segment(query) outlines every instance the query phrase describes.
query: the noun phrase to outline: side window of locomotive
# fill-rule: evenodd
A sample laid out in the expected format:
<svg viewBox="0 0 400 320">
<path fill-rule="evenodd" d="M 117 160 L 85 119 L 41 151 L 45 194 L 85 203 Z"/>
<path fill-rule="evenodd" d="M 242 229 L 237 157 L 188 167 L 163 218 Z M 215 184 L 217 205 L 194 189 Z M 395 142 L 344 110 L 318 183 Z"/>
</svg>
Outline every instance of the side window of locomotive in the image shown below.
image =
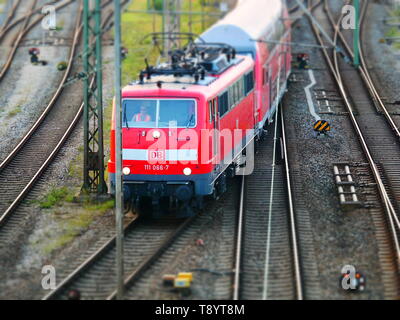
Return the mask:
<svg viewBox="0 0 400 320">
<path fill-rule="evenodd" d="M 242 77 L 239 82 L 239 88 L 240 100 L 242 100 L 243 99 L 245 95 L 244 86 L 244 77 Z"/>
<path fill-rule="evenodd" d="M 220 115 L 220 117 L 222 117 L 227 113 L 229 109 L 228 98 L 228 92 L 226 92 L 224 93 L 218 97 L 218 103 Z"/>
<path fill-rule="evenodd" d="M 209 123 L 212 123 L 213 121 L 214 114 L 213 111 L 213 101 L 209 101 L 208 103 L 209 107 Z"/>
<path fill-rule="evenodd" d="M 232 107 L 234 104 L 234 90 L 233 86 L 230 86 L 228 90 L 228 99 L 227 103 L 228 105 L 228 109 L 232 108 Z"/>
<path fill-rule="evenodd" d="M 251 72 L 245 76 L 245 92 L 247 96 L 254 88 L 254 73 L 253 71 Z"/>
<path fill-rule="evenodd" d="M 240 79 L 236 84 L 237 101 L 239 103 L 241 101 L 242 97 L 240 89 Z"/>
<path fill-rule="evenodd" d="M 243 97 L 243 82 L 241 78 L 240 80 L 236 82 L 233 86 L 234 94 L 234 105 L 238 104 L 242 99 Z"/>
<path fill-rule="evenodd" d="M 232 89 L 233 87 L 233 103 L 231 107 L 233 107 L 237 104 L 238 100 L 238 96 L 237 83 L 234 83 Z"/>
</svg>

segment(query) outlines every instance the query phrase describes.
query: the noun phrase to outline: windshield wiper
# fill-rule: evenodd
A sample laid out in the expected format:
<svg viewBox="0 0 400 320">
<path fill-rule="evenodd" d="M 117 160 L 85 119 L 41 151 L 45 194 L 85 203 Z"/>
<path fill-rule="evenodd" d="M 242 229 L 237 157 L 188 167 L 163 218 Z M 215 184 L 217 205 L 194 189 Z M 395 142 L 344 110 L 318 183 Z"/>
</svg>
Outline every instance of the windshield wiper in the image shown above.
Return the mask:
<svg viewBox="0 0 400 320">
<path fill-rule="evenodd" d="M 192 114 L 187 124 L 186 129 L 188 129 L 190 125 L 191 124 L 194 117 L 194 114 Z"/>
<path fill-rule="evenodd" d="M 130 129 L 126 114 L 126 106 L 124 109 L 124 119 L 126 126 L 128 129 L 129 130 Z"/>
</svg>

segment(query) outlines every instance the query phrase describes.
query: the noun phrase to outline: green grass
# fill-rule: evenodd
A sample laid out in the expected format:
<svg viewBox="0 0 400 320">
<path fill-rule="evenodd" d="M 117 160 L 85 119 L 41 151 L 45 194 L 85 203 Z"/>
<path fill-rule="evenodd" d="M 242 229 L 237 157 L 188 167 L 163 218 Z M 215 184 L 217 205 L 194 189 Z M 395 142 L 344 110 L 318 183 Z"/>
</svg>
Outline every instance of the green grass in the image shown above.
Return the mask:
<svg viewBox="0 0 400 320">
<path fill-rule="evenodd" d="M 391 14 L 392 16 L 396 16 L 400 18 L 400 8 L 398 9 L 396 9 L 391 12 Z"/>
<path fill-rule="evenodd" d="M 36 201 L 42 209 L 48 209 L 60 204 L 63 202 L 73 202 L 74 198 L 74 194 L 73 196 L 72 190 L 66 187 L 62 187 L 60 188 L 56 188 L 49 191 L 48 194 L 41 199 L 37 201 Z"/>
<path fill-rule="evenodd" d="M 385 33 L 385 37 L 400 37 L 400 30 L 396 27 L 392 27 Z M 398 41 L 393 41 L 392 43 L 392 47 L 396 49 L 400 49 L 400 42 Z"/>
<path fill-rule="evenodd" d="M 109 200 L 105 202 L 95 203 L 91 203 L 84 206 L 84 209 L 88 211 L 89 212 L 104 212 L 110 210 L 114 208 L 115 204 L 114 200 Z"/>
<path fill-rule="evenodd" d="M 21 105 L 18 105 L 18 106 L 8 112 L 7 117 L 10 118 L 15 116 L 21 112 L 22 110 L 22 109 Z"/>
<path fill-rule="evenodd" d="M 399 9 L 393 10 L 392 9 L 389 13 L 389 15 L 391 19 L 390 18 L 390 23 L 399 23 L 400 21 L 400 7 Z"/>
<path fill-rule="evenodd" d="M 53 213 L 58 222 L 61 232 L 57 237 L 50 239 L 42 249 L 45 254 L 49 254 L 54 251 L 63 247 L 72 241 L 78 236 L 85 232 L 93 222 L 95 218 L 103 215 L 114 207 L 114 200 L 110 200 L 105 202 L 93 203 L 86 202 L 82 207 L 76 208 L 76 210 L 64 210 L 62 209 L 54 210 Z"/>
<path fill-rule="evenodd" d="M 63 20 L 59 20 L 61 21 L 57 21 L 56 30 L 57 31 L 62 31 L 64 29 L 65 21 Z"/>
<path fill-rule="evenodd" d="M 391 27 L 385 34 L 386 37 L 400 37 L 400 32 L 398 28 L 396 27 Z"/>
</svg>

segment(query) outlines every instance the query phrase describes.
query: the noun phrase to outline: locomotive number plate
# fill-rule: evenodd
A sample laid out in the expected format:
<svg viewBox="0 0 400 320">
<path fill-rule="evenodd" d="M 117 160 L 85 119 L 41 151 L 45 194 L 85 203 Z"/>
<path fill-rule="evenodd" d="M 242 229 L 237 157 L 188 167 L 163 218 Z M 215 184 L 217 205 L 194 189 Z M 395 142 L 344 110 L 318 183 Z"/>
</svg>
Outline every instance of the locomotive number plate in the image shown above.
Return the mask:
<svg viewBox="0 0 400 320">
<path fill-rule="evenodd" d="M 149 171 L 167 171 L 169 169 L 169 165 L 144 165 L 144 170 Z"/>
</svg>

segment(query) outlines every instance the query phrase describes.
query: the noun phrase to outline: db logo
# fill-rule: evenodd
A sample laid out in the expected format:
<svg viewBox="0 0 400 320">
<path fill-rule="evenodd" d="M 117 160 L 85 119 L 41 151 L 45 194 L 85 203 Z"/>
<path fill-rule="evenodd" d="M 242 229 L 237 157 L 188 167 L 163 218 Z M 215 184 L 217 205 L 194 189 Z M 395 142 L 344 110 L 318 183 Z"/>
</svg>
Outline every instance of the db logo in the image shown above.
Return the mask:
<svg viewBox="0 0 400 320">
<path fill-rule="evenodd" d="M 148 155 L 149 161 L 161 161 L 159 162 L 165 161 L 165 151 L 153 150 L 149 150 L 149 157 Z"/>
</svg>

